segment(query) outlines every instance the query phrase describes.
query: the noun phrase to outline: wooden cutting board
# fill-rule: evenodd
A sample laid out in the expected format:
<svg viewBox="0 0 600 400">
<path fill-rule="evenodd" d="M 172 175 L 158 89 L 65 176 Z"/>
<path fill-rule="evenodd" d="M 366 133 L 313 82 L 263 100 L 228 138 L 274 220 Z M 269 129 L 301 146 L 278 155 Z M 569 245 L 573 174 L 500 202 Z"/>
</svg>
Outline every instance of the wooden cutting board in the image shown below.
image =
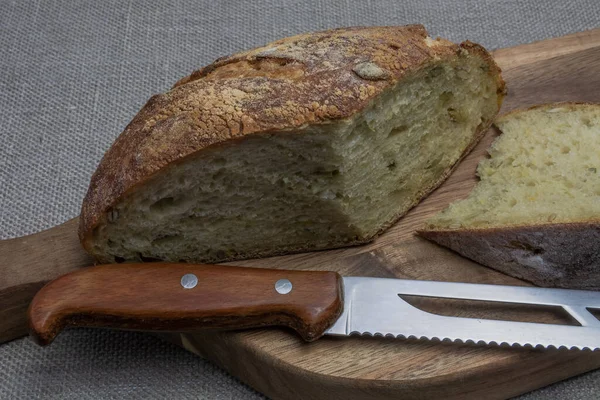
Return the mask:
<svg viewBox="0 0 600 400">
<path fill-rule="evenodd" d="M 213 361 L 269 397 L 279 399 L 372 399 L 395 398 L 495 399 L 510 397 L 595 368 L 600 367 L 600 353 L 494 348 L 400 340 L 359 337 L 347 338 L 325 338 L 309 344 L 303 342 L 293 333 L 278 329 L 262 329 L 239 332 L 213 332 L 190 335 L 169 334 L 167 338 L 200 355 Z M 334 270 L 346 275 L 525 285 L 522 281 L 509 277 L 477 264 L 413 235 L 427 217 L 442 209 L 451 201 L 465 197 L 475 183 L 475 167 L 497 133 L 492 128 L 482 141 L 443 185 L 373 243 L 359 247 L 232 263 L 245 266 L 316 270 Z M 568 101 L 600 102 L 600 29 L 565 37 L 496 51 L 494 55 L 503 70 L 509 91 L 502 112 L 543 102 Z M 35 235 L 0 242 L 0 342 L 26 335 L 25 311 L 31 297 L 47 281 L 69 271 L 92 264 L 80 247 L 76 235 L 77 219 Z M 562 315 L 544 310 L 536 313 L 522 308 L 500 308 L 487 305 L 416 299 L 413 304 L 437 313 L 478 317 L 500 317 L 532 321 L 563 321 Z"/>
</svg>

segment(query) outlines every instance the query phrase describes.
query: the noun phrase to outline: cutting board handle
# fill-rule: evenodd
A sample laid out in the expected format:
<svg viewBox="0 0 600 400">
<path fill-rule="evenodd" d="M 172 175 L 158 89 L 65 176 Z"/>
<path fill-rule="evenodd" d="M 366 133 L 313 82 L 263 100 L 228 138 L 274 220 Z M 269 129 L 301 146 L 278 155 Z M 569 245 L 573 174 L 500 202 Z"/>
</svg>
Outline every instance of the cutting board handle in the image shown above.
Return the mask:
<svg viewBox="0 0 600 400">
<path fill-rule="evenodd" d="M 34 298 L 28 311 L 32 337 L 41 345 L 49 344 L 64 327 L 75 326 L 102 327 L 120 329 L 187 332 L 210 328 L 243 328 L 265 326 L 286 326 L 296 330 L 307 342 L 319 338 L 340 315 L 343 307 L 341 276 L 335 272 L 317 271 L 296 271 L 195 264 L 148 263 L 144 264 L 112 264 L 83 269 L 60 277 L 43 287 Z"/>
<path fill-rule="evenodd" d="M 27 309 L 33 297 L 40 288 L 49 281 L 69 272 L 93 265 L 93 260 L 83 249 L 79 242 L 77 234 L 78 218 L 74 218 L 60 225 L 41 232 L 26 236 L 0 241 L 0 343 L 15 339 L 27 334 Z"/>
</svg>

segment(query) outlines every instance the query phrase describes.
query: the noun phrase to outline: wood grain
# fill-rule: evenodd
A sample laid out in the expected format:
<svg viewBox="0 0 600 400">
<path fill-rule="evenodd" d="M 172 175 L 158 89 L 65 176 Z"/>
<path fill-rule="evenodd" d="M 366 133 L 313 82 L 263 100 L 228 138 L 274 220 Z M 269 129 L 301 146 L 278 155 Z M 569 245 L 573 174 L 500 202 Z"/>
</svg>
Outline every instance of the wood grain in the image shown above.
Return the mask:
<svg viewBox="0 0 600 400">
<path fill-rule="evenodd" d="M 30 302 L 37 291 L 50 280 L 74 270 L 91 265 L 93 261 L 82 249 L 77 236 L 77 219 L 72 219 L 66 223 L 38 233 L 18 238 L 0 241 L 0 343 L 26 335 L 28 331 L 26 312 Z"/>
<path fill-rule="evenodd" d="M 501 67 L 504 71 L 516 67 L 522 67 L 527 64 L 545 60 L 578 52 L 598 46 L 598 28 L 586 31 L 577 33 L 549 40 L 535 42 L 498 50 L 494 51 L 494 58 L 501 62 Z"/>
<path fill-rule="evenodd" d="M 169 339 L 213 361 L 269 397 L 277 399 L 372 399 L 395 398 L 496 399 L 510 397 L 595 368 L 600 367 L 600 356 L 596 353 L 588 353 L 491 348 L 363 338 L 325 338 L 306 344 L 296 334 L 280 329 L 257 329 L 243 332 L 212 332 L 200 334 L 166 335 Z M 337 271 L 343 275 L 392 277 L 522 285 L 527 284 L 467 260 L 451 252 L 413 235 L 427 217 L 442 209 L 451 201 L 465 197 L 476 182 L 475 168 L 497 133 L 491 130 L 443 185 L 373 243 L 359 247 L 240 262 L 235 264 L 254 267 Z M 600 102 L 600 29 L 495 52 L 496 60 L 503 69 L 509 93 L 502 111 L 539 103 L 557 101 L 585 101 Z M 76 219 L 54 229 L 27 237 L 0 242 L 0 295 L 1 303 L 0 337 L 6 340 L 24 331 L 25 313 L 9 321 L 9 308 L 24 310 L 23 303 L 32 297 L 35 288 L 26 285 L 42 282 L 90 263 L 76 241 Z M 543 313 L 541 320 L 556 321 L 557 316 Z M 489 316 L 502 316 L 502 310 L 488 311 Z M 15 287 L 27 295 L 12 296 Z M 463 309 L 453 310 L 458 315 L 469 314 Z"/>
<path fill-rule="evenodd" d="M 147 263 L 101 265 L 72 272 L 54 280 L 42 288 L 32 300 L 28 313 L 32 337 L 41 345 L 49 344 L 63 328 L 71 326 L 99 327 L 132 330 L 187 332 L 208 329 L 244 328 L 267 326 L 280 326 L 292 328 L 306 341 L 318 340 L 340 315 L 343 307 L 342 279 L 336 272 L 290 271 L 196 264 Z M 274 286 L 279 279 L 288 279 L 293 285 L 289 293 L 279 293 Z M 193 274 L 197 280 L 194 287 L 182 287 L 182 277 Z"/>
</svg>

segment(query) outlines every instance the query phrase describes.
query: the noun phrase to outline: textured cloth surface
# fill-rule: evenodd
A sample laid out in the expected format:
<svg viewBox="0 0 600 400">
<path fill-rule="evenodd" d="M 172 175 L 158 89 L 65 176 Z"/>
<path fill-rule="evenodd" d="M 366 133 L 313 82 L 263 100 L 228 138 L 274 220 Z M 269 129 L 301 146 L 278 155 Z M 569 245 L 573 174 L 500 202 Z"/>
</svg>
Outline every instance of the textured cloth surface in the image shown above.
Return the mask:
<svg viewBox="0 0 600 400">
<path fill-rule="evenodd" d="M 0 5 L 0 158 L 0 238 L 5 239 L 49 228 L 76 216 L 93 170 L 108 147 L 150 96 L 167 89 L 179 78 L 222 55 L 263 44 L 271 40 L 303 32 L 350 25 L 398 25 L 423 22 L 431 34 L 457 41 L 469 39 L 495 49 L 599 27 L 600 11 L 597 0 L 532 2 L 496 0 L 325 1 L 274 0 L 247 2 L 221 1 L 49 1 L 1 0 Z M 263 397 L 205 360 L 148 335 L 94 330 L 80 330 L 64 333 L 49 348 L 38 348 L 25 338 L 0 346 L 0 398 L 158 398 L 253 399 Z M 527 399 L 549 398 L 592 399 L 600 387 L 600 374 L 593 372 L 523 396 Z"/>
</svg>

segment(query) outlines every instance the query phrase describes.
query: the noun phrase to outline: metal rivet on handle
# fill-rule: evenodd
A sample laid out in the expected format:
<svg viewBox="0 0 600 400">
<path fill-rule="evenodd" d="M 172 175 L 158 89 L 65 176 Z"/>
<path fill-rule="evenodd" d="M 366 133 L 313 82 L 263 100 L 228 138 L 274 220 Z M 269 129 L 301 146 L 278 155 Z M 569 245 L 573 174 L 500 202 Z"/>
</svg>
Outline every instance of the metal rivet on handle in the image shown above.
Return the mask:
<svg viewBox="0 0 600 400">
<path fill-rule="evenodd" d="M 186 289 L 191 289 L 195 287 L 198 283 L 198 279 L 196 275 L 189 273 L 191 274 L 186 274 L 182 276 L 181 281 L 181 286 Z"/>
<path fill-rule="evenodd" d="M 292 283 L 287 279 L 279 279 L 275 284 L 275 290 L 280 294 L 288 294 L 292 289 Z"/>
</svg>

